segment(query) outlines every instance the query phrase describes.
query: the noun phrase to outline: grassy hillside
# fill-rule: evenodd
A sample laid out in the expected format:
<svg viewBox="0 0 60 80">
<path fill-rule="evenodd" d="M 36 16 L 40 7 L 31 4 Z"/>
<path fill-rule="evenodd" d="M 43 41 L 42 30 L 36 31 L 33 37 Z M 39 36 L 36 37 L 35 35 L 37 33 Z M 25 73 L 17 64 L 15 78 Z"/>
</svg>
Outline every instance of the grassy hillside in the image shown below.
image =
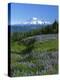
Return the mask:
<svg viewBox="0 0 60 80">
<path fill-rule="evenodd" d="M 58 40 L 56 39 L 52 39 L 44 41 L 35 41 L 33 40 L 31 44 L 30 42 L 31 40 L 29 39 L 31 38 L 27 39 L 27 41 L 23 41 L 23 39 L 20 43 L 18 42 L 12 42 L 11 45 L 11 76 L 25 76 L 29 75 L 27 76 L 32 75 L 41 75 L 50 74 L 54 74 L 58 73 L 58 61 L 57 63 L 58 59 L 57 52 L 55 51 L 58 51 Z"/>
<path fill-rule="evenodd" d="M 56 21 L 52 24 L 50 25 L 47 25 L 47 26 L 43 28 L 43 27 L 40 29 L 33 30 L 28 32 L 12 32 L 11 34 L 10 43 L 11 47 L 10 45 L 11 49 L 10 48 L 11 52 L 11 65 L 10 63 L 11 72 L 10 76 L 26 76 L 37 75 L 56 74 L 58 73 L 58 23 Z"/>
</svg>

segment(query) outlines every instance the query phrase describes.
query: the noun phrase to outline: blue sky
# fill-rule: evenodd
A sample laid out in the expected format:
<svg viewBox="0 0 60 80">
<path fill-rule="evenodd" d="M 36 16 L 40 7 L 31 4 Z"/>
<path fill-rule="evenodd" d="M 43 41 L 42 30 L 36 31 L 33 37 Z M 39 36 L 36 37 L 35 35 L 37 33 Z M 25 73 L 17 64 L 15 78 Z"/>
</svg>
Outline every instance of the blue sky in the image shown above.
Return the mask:
<svg viewBox="0 0 60 80">
<path fill-rule="evenodd" d="M 42 5 L 38 4 L 40 5 L 34 4 L 25 4 L 15 3 L 11 3 L 11 24 L 19 24 L 19 23 L 27 20 L 33 17 L 37 17 L 37 18 L 42 20 L 47 21 L 53 22 L 54 20 L 58 20 L 58 6 L 44 5 Z"/>
</svg>

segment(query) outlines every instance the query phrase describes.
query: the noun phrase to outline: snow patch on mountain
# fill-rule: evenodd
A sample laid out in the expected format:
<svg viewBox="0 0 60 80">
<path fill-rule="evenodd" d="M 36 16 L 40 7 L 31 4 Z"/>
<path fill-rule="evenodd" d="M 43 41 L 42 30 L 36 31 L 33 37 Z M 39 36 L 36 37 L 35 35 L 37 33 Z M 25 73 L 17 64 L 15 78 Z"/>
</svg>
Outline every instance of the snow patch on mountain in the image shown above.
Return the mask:
<svg viewBox="0 0 60 80">
<path fill-rule="evenodd" d="M 46 24 L 50 24 L 50 22 L 48 21 L 44 21 L 39 19 L 35 17 L 32 17 L 32 18 L 26 21 L 22 22 L 22 24 L 41 24 L 39 25 Z"/>
</svg>

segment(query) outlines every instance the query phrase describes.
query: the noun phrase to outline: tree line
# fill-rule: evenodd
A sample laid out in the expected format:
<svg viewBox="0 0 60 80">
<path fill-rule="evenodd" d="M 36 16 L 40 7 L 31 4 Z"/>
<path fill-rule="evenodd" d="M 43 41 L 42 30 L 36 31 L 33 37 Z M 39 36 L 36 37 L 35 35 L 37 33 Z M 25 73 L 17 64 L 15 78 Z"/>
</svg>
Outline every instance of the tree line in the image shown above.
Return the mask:
<svg viewBox="0 0 60 80">
<path fill-rule="evenodd" d="M 27 32 L 12 32 L 11 39 L 13 41 L 19 41 L 23 39 L 24 38 L 31 36 L 43 34 L 53 34 L 58 33 L 58 22 L 56 20 L 52 23 L 54 24 L 46 25 L 46 26 L 39 29 L 35 29 Z"/>
</svg>

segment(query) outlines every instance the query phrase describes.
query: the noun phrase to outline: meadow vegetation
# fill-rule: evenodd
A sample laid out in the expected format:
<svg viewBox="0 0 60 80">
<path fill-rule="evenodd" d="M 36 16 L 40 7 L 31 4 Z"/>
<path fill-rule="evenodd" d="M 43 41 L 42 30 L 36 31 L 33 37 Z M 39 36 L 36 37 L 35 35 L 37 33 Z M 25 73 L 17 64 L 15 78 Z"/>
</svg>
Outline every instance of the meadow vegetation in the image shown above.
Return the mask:
<svg viewBox="0 0 60 80">
<path fill-rule="evenodd" d="M 10 43 L 11 47 L 10 51 L 11 49 L 11 65 L 10 63 L 11 72 L 10 76 L 26 76 L 39 75 L 43 75 L 48 74 L 46 75 L 51 74 L 57 74 L 58 72 L 58 23 L 56 21 L 52 24 L 51 25 L 47 25 L 46 27 L 39 29 L 33 30 L 29 32 L 12 32 L 11 34 L 11 38 Z M 57 35 L 57 37 L 53 39 L 51 38 L 52 39 L 41 40 L 41 41 L 36 39 L 37 37 L 35 36 L 40 35 L 46 35 L 43 37 L 47 37 L 46 34 L 50 35 L 49 34 L 52 36 L 52 34 L 55 35 Z"/>
</svg>

